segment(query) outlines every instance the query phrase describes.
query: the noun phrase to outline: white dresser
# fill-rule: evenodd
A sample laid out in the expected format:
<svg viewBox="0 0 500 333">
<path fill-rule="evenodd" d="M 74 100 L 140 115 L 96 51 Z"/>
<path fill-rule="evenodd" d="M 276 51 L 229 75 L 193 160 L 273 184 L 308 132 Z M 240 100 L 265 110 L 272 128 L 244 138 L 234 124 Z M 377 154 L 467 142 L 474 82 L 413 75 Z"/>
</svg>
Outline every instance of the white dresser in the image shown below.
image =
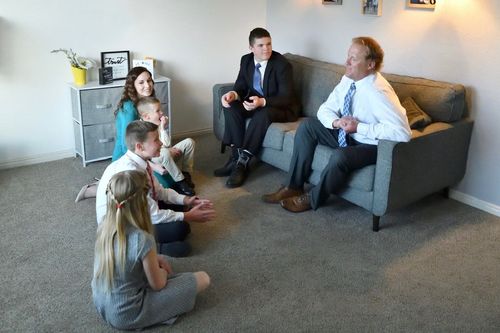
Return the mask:
<svg viewBox="0 0 500 333">
<path fill-rule="evenodd" d="M 70 85 L 72 109 L 75 143 L 75 154 L 81 156 L 84 166 L 91 162 L 107 159 L 111 158 L 114 146 L 115 138 L 115 121 L 114 112 L 123 91 L 125 80 L 121 80 L 105 85 L 99 85 L 97 81 L 92 81 L 83 86 Z M 161 101 L 163 111 L 169 118 L 169 132 L 172 133 L 172 123 L 170 99 L 171 83 L 171 79 L 157 75 L 154 86 L 156 97 Z"/>
</svg>

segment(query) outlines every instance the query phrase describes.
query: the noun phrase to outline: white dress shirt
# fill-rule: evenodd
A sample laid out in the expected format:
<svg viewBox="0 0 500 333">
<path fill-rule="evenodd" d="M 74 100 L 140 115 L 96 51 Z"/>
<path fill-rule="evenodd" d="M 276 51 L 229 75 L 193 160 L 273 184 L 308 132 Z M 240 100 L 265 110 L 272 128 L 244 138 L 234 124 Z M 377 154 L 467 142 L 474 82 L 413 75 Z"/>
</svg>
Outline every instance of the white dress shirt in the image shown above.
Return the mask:
<svg viewBox="0 0 500 333">
<path fill-rule="evenodd" d="M 355 82 L 356 90 L 352 102 L 352 114 L 359 122 L 356 133 L 349 133 L 357 142 L 378 145 L 378 140 L 383 139 L 401 142 L 408 142 L 411 138 L 411 132 L 406 115 L 406 110 L 402 107 L 398 98 L 390 84 L 380 73 L 377 72 Z M 317 113 L 317 117 L 326 128 L 332 129 L 334 121 L 342 117 L 341 112 L 344 102 L 345 97 L 353 80 L 344 75 L 339 83 L 334 89 L 327 99 L 320 107 Z"/>
<path fill-rule="evenodd" d="M 148 162 L 129 150 L 122 157 L 109 165 L 105 170 L 99 182 L 96 198 L 96 215 L 98 224 L 102 221 L 106 214 L 107 209 L 106 188 L 112 176 L 120 172 L 128 170 L 139 170 L 147 173 L 146 169 Z M 152 187 L 147 196 L 152 223 L 155 224 L 178 221 L 184 220 L 184 213 L 170 210 L 165 210 L 159 209 L 157 201 L 152 198 Z M 176 191 L 162 187 L 153 174 L 153 180 L 157 199 L 166 202 L 179 205 L 183 205 L 185 196 L 177 193 Z"/>
</svg>

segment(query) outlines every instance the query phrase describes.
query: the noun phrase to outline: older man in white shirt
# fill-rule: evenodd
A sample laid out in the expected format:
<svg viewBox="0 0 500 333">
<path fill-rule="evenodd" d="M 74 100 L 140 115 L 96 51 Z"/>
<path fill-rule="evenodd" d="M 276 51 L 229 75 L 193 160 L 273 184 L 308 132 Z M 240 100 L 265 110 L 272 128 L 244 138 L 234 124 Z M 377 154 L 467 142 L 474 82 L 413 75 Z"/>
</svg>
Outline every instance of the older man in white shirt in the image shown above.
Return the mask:
<svg viewBox="0 0 500 333">
<path fill-rule="evenodd" d="M 166 189 L 161 186 L 153 174 L 149 160 L 159 155 L 161 144 L 158 136 L 157 125 L 148 122 L 134 121 L 128 125 L 126 131 L 127 153 L 106 168 L 99 182 L 96 199 L 96 211 L 97 223 L 101 222 L 105 216 L 107 211 L 106 192 L 109 181 L 114 174 L 128 170 L 141 170 L 148 174 L 150 182 L 150 189 L 148 193 L 148 204 L 158 243 L 160 243 L 160 252 L 175 257 L 186 256 L 190 251 L 190 245 L 184 240 L 190 231 L 189 222 L 205 222 L 215 218 L 215 213 L 212 203 L 208 200 L 199 198 L 194 196 L 190 197 L 178 193 L 172 189 Z M 158 201 L 171 204 L 191 206 L 188 212 L 178 212 L 168 209 L 160 209 Z"/>
<path fill-rule="evenodd" d="M 369 37 L 358 37 L 353 39 L 346 62 L 346 72 L 326 101 L 320 107 L 317 114 L 318 119 L 308 119 L 301 123 L 295 136 L 294 149 L 288 175 L 287 184 L 274 193 L 263 195 L 262 200 L 269 203 L 280 203 L 283 208 L 295 213 L 317 208 L 326 201 L 329 195 L 339 190 L 345 183 L 350 173 L 365 166 L 376 163 L 378 140 L 383 139 L 404 142 L 410 141 L 411 133 L 405 111 L 393 89 L 384 77 L 379 73 L 383 60 L 384 53 L 377 41 Z M 319 183 L 308 192 L 304 194 L 304 184 L 311 174 L 311 167 L 316 146 L 322 144 L 339 150 L 330 159 L 328 164 L 322 172 Z"/>
</svg>

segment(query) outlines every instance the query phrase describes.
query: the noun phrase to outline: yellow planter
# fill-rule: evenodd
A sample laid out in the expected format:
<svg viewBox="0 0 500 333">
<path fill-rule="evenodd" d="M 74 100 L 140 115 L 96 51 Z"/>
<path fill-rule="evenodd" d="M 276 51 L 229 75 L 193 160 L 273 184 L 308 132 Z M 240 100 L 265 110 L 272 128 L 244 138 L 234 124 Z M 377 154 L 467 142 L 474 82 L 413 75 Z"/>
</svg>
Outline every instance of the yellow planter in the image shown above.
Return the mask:
<svg viewBox="0 0 500 333">
<path fill-rule="evenodd" d="M 80 86 L 82 86 L 86 84 L 86 78 L 87 70 L 71 66 L 71 70 L 73 75 L 75 85 Z"/>
</svg>

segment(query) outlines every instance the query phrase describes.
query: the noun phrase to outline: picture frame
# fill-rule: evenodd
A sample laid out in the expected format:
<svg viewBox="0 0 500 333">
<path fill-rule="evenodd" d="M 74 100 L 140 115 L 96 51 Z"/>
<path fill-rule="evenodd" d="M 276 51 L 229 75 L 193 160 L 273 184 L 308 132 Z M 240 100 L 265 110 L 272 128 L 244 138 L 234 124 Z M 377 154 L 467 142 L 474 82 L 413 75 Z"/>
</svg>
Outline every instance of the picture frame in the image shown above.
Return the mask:
<svg viewBox="0 0 500 333">
<path fill-rule="evenodd" d="M 436 4 L 436 0 L 407 0 L 407 7 L 412 8 L 419 8 L 430 9 L 434 9 Z"/>
<path fill-rule="evenodd" d="M 105 52 L 101 52 L 101 67 L 112 67 L 113 75 L 113 80 L 120 80 L 125 79 L 130 69 L 130 51 L 109 51 Z"/>
<path fill-rule="evenodd" d="M 380 16 L 382 15 L 382 0 L 361 0 L 362 12 L 363 15 Z"/>
<path fill-rule="evenodd" d="M 322 0 L 322 4 L 338 5 L 342 5 L 342 0 Z"/>
<path fill-rule="evenodd" d="M 151 73 L 153 81 L 156 77 L 155 76 L 155 60 L 153 59 L 133 59 L 132 62 L 132 68 L 134 68 L 140 66 L 145 68 Z"/>
</svg>

